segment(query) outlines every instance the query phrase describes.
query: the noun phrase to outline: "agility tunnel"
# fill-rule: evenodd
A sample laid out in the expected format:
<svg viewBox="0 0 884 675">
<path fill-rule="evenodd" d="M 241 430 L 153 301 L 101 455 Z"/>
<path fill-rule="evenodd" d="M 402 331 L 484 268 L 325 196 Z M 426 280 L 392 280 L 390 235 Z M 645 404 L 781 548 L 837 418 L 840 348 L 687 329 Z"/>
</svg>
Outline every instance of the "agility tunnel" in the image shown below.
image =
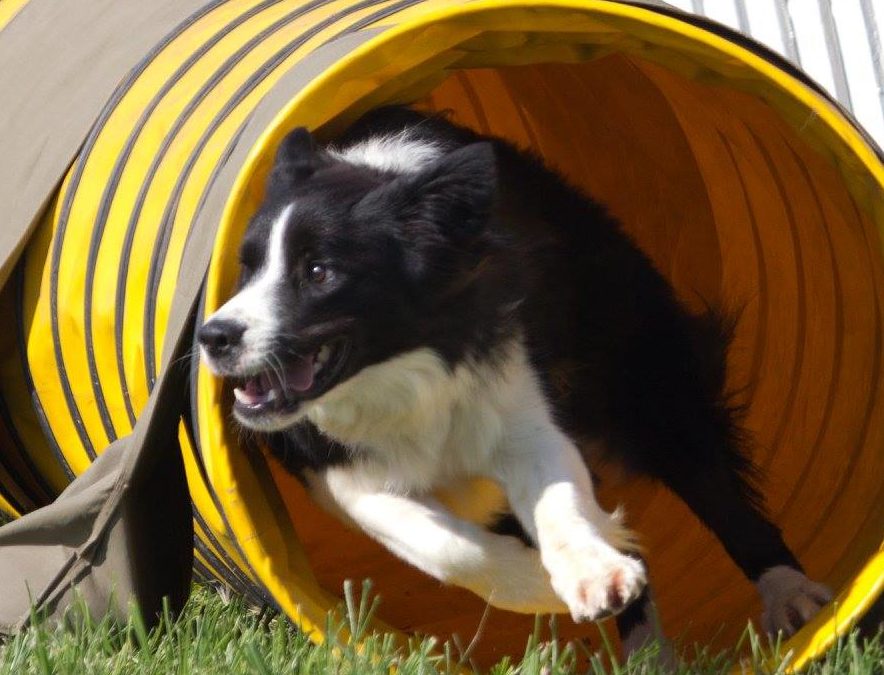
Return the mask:
<svg viewBox="0 0 884 675">
<path fill-rule="evenodd" d="M 154 47 L 109 98 L 0 299 L 9 328 L 0 335 L 2 414 L 0 508 L 13 517 L 48 501 L 115 439 L 129 432 L 163 364 L 163 339 L 180 263 L 192 225 L 216 189 L 225 199 L 200 306 L 204 318 L 229 296 L 237 273 L 236 247 L 258 202 L 276 145 L 288 130 L 304 124 L 330 140 L 363 112 L 382 103 L 407 102 L 429 110 L 449 110 L 456 121 L 529 147 L 611 208 L 689 305 L 742 308 L 730 360 L 730 387 L 744 399 L 770 512 L 811 577 L 834 588 L 838 598 L 788 643 L 797 667 L 824 649 L 873 605 L 884 587 L 884 318 L 884 167 L 877 147 L 819 87 L 776 55 L 733 31 L 658 3 L 593 0 L 213 0 Z M 230 393 L 192 358 L 191 405 L 181 413 L 180 437 L 194 506 L 197 572 L 282 609 L 318 641 L 345 579 L 373 578 L 384 624 L 402 631 L 471 639 L 485 606 L 468 592 L 445 587 L 394 559 L 359 533 L 349 531 L 309 503 L 295 480 L 263 453 L 241 447 L 229 419 Z M 685 506 L 659 487 L 604 475 L 602 498 L 609 508 L 622 501 L 644 544 L 664 628 L 670 636 L 720 647 L 732 644 L 761 609 L 754 590 Z M 535 619 L 495 610 L 487 617 L 475 655 L 482 664 L 522 651 Z M 589 635 L 592 629 L 561 619 L 562 636 Z M 4 3 L 8 21 L 25 2 Z"/>
</svg>

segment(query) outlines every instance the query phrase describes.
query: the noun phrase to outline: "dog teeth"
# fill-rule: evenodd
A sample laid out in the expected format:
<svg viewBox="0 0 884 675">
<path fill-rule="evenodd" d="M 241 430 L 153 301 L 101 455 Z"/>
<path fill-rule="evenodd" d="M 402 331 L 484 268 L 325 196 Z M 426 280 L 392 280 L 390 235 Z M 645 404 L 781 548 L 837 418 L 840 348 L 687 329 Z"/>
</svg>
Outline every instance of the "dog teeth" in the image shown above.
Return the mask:
<svg viewBox="0 0 884 675">
<path fill-rule="evenodd" d="M 331 349 L 325 344 L 318 352 L 314 364 L 314 372 L 319 372 L 322 368 L 327 362 L 331 354 Z"/>
<path fill-rule="evenodd" d="M 274 388 L 260 394 L 251 394 L 239 387 L 235 387 L 233 391 L 235 397 L 238 402 L 245 406 L 254 407 L 271 402 L 277 398 L 277 390 Z"/>
<path fill-rule="evenodd" d="M 252 396 L 248 395 L 245 391 L 238 387 L 233 389 L 234 395 L 237 401 L 244 405 L 254 405 L 253 398 Z"/>
</svg>

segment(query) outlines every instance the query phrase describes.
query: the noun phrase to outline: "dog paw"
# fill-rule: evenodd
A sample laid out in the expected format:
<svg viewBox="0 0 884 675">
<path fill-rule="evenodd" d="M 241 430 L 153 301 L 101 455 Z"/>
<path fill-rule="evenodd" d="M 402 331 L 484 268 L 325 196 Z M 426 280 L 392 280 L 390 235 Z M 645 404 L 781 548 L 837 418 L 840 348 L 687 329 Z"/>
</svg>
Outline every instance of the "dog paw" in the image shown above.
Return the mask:
<svg viewBox="0 0 884 675">
<path fill-rule="evenodd" d="M 646 584 L 645 568 L 640 561 L 623 554 L 606 544 L 602 543 L 595 546 L 579 548 L 563 548 L 545 562 L 550 575 L 553 588 L 566 604 L 574 621 L 597 621 L 619 613 L 640 594 Z"/>
<path fill-rule="evenodd" d="M 764 608 L 762 619 L 762 625 L 767 634 L 776 635 L 781 632 L 786 637 L 792 636 L 824 606 L 832 600 L 832 593 L 828 588 L 807 578 L 803 573 L 789 566 L 776 566 L 765 571 L 759 578 L 756 584 L 762 597 Z"/>
</svg>

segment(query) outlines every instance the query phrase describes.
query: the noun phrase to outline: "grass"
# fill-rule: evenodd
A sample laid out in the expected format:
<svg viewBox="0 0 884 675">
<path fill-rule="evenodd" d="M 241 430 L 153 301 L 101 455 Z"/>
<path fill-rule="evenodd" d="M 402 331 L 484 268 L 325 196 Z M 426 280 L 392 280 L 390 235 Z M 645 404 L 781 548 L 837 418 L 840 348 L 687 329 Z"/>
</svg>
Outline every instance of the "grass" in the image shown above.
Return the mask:
<svg viewBox="0 0 884 675">
<path fill-rule="evenodd" d="M 368 619 L 377 604 L 348 591 L 342 621 L 328 620 L 328 634 L 338 633 L 342 625 L 363 638 L 361 650 L 349 645 L 338 649 L 312 645 L 286 618 L 256 611 L 235 598 L 207 587 L 196 587 L 184 612 L 175 620 L 166 613 L 156 627 L 149 631 L 135 610 L 126 625 L 113 625 L 109 620 L 91 621 L 83 611 L 72 611 L 64 625 L 53 625 L 41 620 L 0 647 L 0 675 L 88 673 L 100 674 L 237 673 L 263 675 L 282 673 L 312 674 L 319 673 L 389 675 L 394 667 L 398 673 L 454 673 L 465 666 L 455 645 L 438 645 L 430 638 L 411 640 L 407 646 L 398 646 L 390 635 L 367 634 Z M 534 635 L 528 638 L 524 656 L 517 661 L 503 660 L 489 671 L 494 675 L 549 675 L 577 672 L 647 675 L 665 671 L 658 659 L 658 648 L 654 645 L 630 658 L 626 664 L 611 663 L 605 649 L 593 654 L 584 647 L 539 641 L 540 621 Z M 822 659 L 806 671 L 814 675 L 842 673 L 884 675 L 884 636 L 864 639 L 854 633 L 842 640 Z M 751 673 L 782 672 L 788 663 L 789 654 L 778 654 L 776 669 L 763 666 L 772 653 L 758 636 L 747 631 L 750 656 L 741 659 L 733 653 L 712 654 L 701 651 L 677 668 L 679 673 L 725 673 L 738 663 Z"/>
</svg>

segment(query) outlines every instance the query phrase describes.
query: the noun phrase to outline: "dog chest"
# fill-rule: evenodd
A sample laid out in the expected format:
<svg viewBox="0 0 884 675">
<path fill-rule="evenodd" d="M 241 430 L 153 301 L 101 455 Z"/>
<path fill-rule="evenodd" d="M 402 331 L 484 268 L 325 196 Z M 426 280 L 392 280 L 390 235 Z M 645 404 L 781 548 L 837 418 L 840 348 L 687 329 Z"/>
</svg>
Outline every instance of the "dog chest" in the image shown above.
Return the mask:
<svg viewBox="0 0 884 675">
<path fill-rule="evenodd" d="M 507 420 L 524 400 L 525 381 L 534 381 L 525 371 L 527 363 L 520 346 L 503 359 L 483 364 L 463 363 L 452 369 L 432 350 L 420 349 L 367 368 L 310 406 L 306 415 L 323 433 L 353 448 L 366 473 L 374 475 L 379 484 L 402 491 L 427 490 L 451 484 L 461 477 L 497 475 L 498 450 L 505 437 Z"/>
</svg>

